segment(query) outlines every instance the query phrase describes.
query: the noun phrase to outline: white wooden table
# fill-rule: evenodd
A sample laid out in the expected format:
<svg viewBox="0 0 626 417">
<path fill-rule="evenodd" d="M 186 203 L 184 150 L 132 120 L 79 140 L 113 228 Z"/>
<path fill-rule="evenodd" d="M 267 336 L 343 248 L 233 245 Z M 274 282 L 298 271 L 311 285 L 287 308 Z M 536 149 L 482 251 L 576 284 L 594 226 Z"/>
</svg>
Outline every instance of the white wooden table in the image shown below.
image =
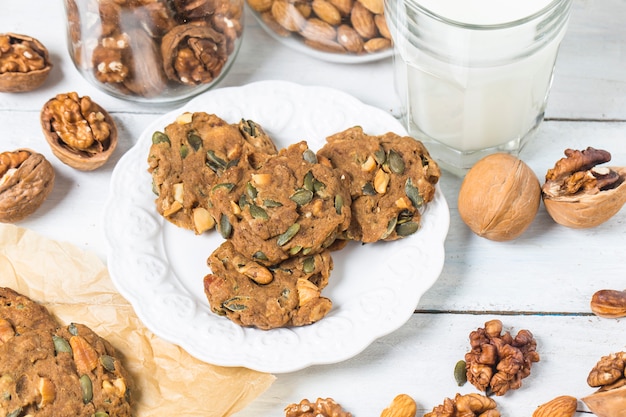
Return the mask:
<svg viewBox="0 0 626 417">
<path fill-rule="evenodd" d="M 532 226 L 520 239 L 505 243 L 491 242 L 473 235 L 460 219 L 456 208 L 460 179 L 445 173 L 440 183 L 450 207 L 451 223 L 445 246 L 445 264 L 438 280 L 419 302 L 415 314 L 402 328 L 380 339 L 357 356 L 340 364 L 316 366 L 297 372 L 279 375 L 272 387 L 242 412 L 237 417 L 281 416 L 285 405 L 305 398 L 332 397 L 357 417 L 378 416 L 397 393 L 408 393 L 418 402 L 418 417 L 457 392 L 477 392 L 470 384 L 457 388 L 452 373 L 455 362 L 468 350 L 468 332 L 497 317 L 511 333 L 528 328 L 536 337 L 541 358 L 519 390 L 495 398 L 504 416 L 519 417 L 530 416 L 536 406 L 561 394 L 583 397 L 594 391 L 586 383 L 586 375 L 601 356 L 626 349 L 626 320 L 602 319 L 590 314 L 589 301 L 596 289 L 626 289 L 626 208 L 602 226 L 588 230 L 571 230 L 555 224 L 542 207 Z M 50 51 L 55 68 L 43 88 L 29 94 L 0 94 L 1 151 L 28 146 L 48 156 L 57 173 L 57 185 L 48 200 L 33 216 L 18 224 L 51 238 L 71 242 L 106 259 L 101 210 L 108 193 L 110 175 L 117 160 L 134 144 L 138 135 L 157 116 L 173 109 L 138 105 L 104 95 L 82 79 L 70 61 L 65 42 L 65 18 L 61 1 L 22 0 L 1 2 L 0 31 L 28 34 L 43 41 Z M 545 123 L 521 155 L 541 179 L 566 148 L 582 149 L 591 146 L 611 151 L 614 165 L 626 164 L 626 0 L 575 0 L 570 26 L 561 48 Z M 236 62 L 219 87 L 240 85 L 259 80 L 277 79 L 337 88 L 395 115 L 399 106 L 393 88 L 391 59 L 363 65 L 346 65 L 321 62 L 284 48 L 266 35 L 248 14 L 243 44 Z M 44 102 L 58 93 L 73 91 L 90 96 L 113 114 L 120 129 L 120 143 L 115 155 L 104 167 L 91 173 L 78 172 L 64 165 L 51 154 L 39 128 L 39 112 Z M 583 416 L 586 408 L 580 401 L 577 415 Z"/>
</svg>

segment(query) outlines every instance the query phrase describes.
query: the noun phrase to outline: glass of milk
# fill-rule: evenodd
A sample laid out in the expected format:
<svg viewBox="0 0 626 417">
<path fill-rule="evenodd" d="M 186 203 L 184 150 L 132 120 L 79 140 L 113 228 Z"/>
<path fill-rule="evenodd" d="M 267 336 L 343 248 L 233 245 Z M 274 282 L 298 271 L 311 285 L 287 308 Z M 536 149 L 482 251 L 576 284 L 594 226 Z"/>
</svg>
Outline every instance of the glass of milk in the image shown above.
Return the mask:
<svg viewBox="0 0 626 417">
<path fill-rule="evenodd" d="M 402 117 L 410 134 L 423 142 L 441 167 L 462 176 L 476 161 L 490 153 L 501 152 L 517 154 L 543 119 L 553 75 L 553 71 L 560 43 L 565 33 L 572 0 L 385 0 L 385 14 L 395 46 L 394 65 L 396 89 L 402 104 Z"/>
</svg>

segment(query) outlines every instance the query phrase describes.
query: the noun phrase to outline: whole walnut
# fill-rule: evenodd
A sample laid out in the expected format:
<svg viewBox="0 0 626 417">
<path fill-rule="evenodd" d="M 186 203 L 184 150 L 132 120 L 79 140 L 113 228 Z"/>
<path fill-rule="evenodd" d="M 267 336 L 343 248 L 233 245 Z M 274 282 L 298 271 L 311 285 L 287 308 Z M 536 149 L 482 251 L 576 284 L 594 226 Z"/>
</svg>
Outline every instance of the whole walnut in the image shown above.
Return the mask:
<svg viewBox="0 0 626 417">
<path fill-rule="evenodd" d="M 482 237 L 497 241 L 505 241 L 517 238 L 528 228 L 536 216 L 541 200 L 541 190 L 538 178 L 530 168 L 521 160 L 509 154 L 497 153 L 485 157 L 478 161 L 467 173 L 461 185 L 458 197 L 458 208 L 461 218 L 473 232 Z"/>
<path fill-rule="evenodd" d="M 54 186 L 55 174 L 53 167 L 44 156 L 29 149 L 19 149 L 14 151 L 0 153 L 0 222 L 10 223 L 20 221 L 33 213 L 42 205 Z"/>
<path fill-rule="evenodd" d="M 492 320 L 485 323 L 485 327 L 471 332 L 469 337 L 471 349 L 465 356 L 467 380 L 480 390 L 486 392 L 491 392 L 498 396 L 504 395 L 508 390 L 521 388 L 522 380 L 530 375 L 532 363 L 540 361 L 540 357 L 536 350 L 536 341 L 530 331 L 521 329 L 514 338 L 508 331 L 502 333 L 502 322 L 498 320 Z"/>
</svg>

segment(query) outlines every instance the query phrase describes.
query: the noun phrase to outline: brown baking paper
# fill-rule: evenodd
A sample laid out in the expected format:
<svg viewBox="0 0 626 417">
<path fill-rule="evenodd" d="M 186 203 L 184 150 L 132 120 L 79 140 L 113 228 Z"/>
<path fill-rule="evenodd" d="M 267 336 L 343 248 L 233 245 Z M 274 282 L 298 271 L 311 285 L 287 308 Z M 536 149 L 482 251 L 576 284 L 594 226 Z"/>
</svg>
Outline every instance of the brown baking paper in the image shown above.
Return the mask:
<svg viewBox="0 0 626 417">
<path fill-rule="evenodd" d="M 29 230 L 12 225 L 0 225 L 0 286 L 9 287 L 43 304 L 64 324 L 74 322 L 84 324 L 109 341 L 118 351 L 135 382 L 135 415 L 139 417 L 182 416 L 224 417 L 241 410 L 270 386 L 275 379 L 273 375 L 238 367 L 220 367 L 197 360 L 181 348 L 157 337 L 145 327 L 136 315 L 132 307 L 115 289 L 104 264 L 96 255 L 81 250 L 73 245 L 46 239 Z"/>
</svg>

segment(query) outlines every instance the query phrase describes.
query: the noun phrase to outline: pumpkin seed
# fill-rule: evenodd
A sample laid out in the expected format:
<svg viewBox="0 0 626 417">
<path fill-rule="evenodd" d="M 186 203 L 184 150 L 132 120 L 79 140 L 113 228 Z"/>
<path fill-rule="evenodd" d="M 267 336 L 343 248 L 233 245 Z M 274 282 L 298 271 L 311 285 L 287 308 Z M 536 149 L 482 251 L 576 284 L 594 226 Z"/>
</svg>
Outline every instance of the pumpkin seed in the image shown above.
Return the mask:
<svg viewBox="0 0 626 417">
<path fill-rule="evenodd" d="M 306 149 L 303 153 L 303 159 L 307 162 L 313 164 L 318 163 L 317 158 L 314 152 L 310 149 Z"/>
<path fill-rule="evenodd" d="M 98 411 L 91 415 L 93 416 L 90 417 L 109 417 L 109 416 L 108 412 L 104 411 Z"/>
<path fill-rule="evenodd" d="M 419 223 L 418 223 L 410 221 L 400 224 L 398 224 L 395 230 L 396 230 L 397 235 L 401 237 L 405 237 L 410 235 L 416 232 L 419 228 Z"/>
<path fill-rule="evenodd" d="M 241 210 L 242 210 L 249 205 L 250 205 L 250 201 L 249 203 L 247 196 L 245 194 L 241 194 L 238 201 L 238 204 Z"/>
<path fill-rule="evenodd" d="M 294 194 L 290 196 L 290 199 L 295 202 L 300 206 L 302 206 L 310 202 L 313 198 L 313 191 L 307 189 L 301 188 L 303 189 L 298 189 Z"/>
<path fill-rule="evenodd" d="M 265 199 L 263 202 L 263 205 L 268 208 L 282 207 L 282 203 L 279 202 L 274 200 L 269 199 Z"/>
<path fill-rule="evenodd" d="M 393 217 L 393 218 L 389 220 L 386 231 L 385 231 L 381 237 L 381 239 L 385 239 L 390 236 L 393 231 L 395 230 L 397 223 L 397 217 Z"/>
<path fill-rule="evenodd" d="M 368 182 L 363 185 L 361 190 L 364 195 L 373 196 L 374 196 L 377 194 L 375 189 L 372 183 L 370 182 Z"/>
<path fill-rule="evenodd" d="M 110 372 L 114 372 L 115 370 L 115 359 L 112 357 L 108 355 L 104 355 L 100 356 L 99 361 L 106 370 Z"/>
<path fill-rule="evenodd" d="M 410 221 L 413 217 L 414 215 L 415 214 L 410 211 L 405 209 L 400 212 L 397 217 L 397 223 L 400 224 Z"/>
<path fill-rule="evenodd" d="M 462 386 L 467 382 L 466 363 L 464 360 L 460 360 L 455 364 L 454 371 L 454 377 L 456 381 L 458 386 Z"/>
<path fill-rule="evenodd" d="M 255 259 L 264 260 L 268 260 L 267 256 L 261 251 L 257 251 L 251 256 Z"/>
<path fill-rule="evenodd" d="M 247 308 L 245 304 L 244 304 L 248 299 L 248 297 L 243 297 L 238 296 L 230 298 L 222 303 L 222 307 L 233 312 L 245 310 Z"/>
<path fill-rule="evenodd" d="M 81 388 L 82 394 L 83 403 L 86 404 L 93 400 L 93 389 L 92 382 L 88 375 L 85 374 L 81 376 L 79 380 Z"/>
<path fill-rule="evenodd" d="M 302 255 L 306 255 L 310 253 L 312 250 L 312 248 L 310 247 L 304 247 L 302 251 Z"/>
<path fill-rule="evenodd" d="M 240 125 L 244 132 L 253 137 L 256 137 L 258 134 L 257 126 L 255 122 L 251 120 L 246 120 L 242 119 Z"/>
<path fill-rule="evenodd" d="M 307 274 L 308 274 L 312 273 L 315 269 L 315 260 L 313 256 L 304 259 L 303 264 L 303 272 Z"/>
<path fill-rule="evenodd" d="M 70 326 L 69 324 L 68 329 L 69 333 L 73 335 L 73 336 L 77 336 L 78 334 L 78 330 L 75 323 L 70 323 Z"/>
<path fill-rule="evenodd" d="M 257 197 L 258 193 L 257 189 L 249 182 L 247 182 L 246 185 L 246 192 L 249 197 L 253 200 Z"/>
<path fill-rule="evenodd" d="M 182 159 L 185 159 L 189 152 L 189 148 L 185 145 L 184 144 L 180 146 L 179 152 Z"/>
<path fill-rule="evenodd" d="M 382 165 L 385 163 L 386 159 L 386 154 L 385 150 L 381 147 L 376 151 L 374 153 L 374 157 L 377 163 L 377 164 Z"/>
<path fill-rule="evenodd" d="M 168 145 L 172 145 L 171 144 L 169 137 L 164 133 L 159 131 L 155 131 L 152 136 L 152 143 L 154 144 L 167 143 Z"/>
<path fill-rule="evenodd" d="M 334 201 L 334 206 L 337 214 L 340 215 L 341 215 L 342 210 L 343 206 L 343 197 L 340 195 L 336 195 Z"/>
<path fill-rule="evenodd" d="M 235 184 L 233 183 L 218 183 L 212 187 L 212 191 L 214 191 L 220 188 L 224 188 L 228 190 L 230 193 L 235 186 Z"/>
<path fill-rule="evenodd" d="M 22 407 L 18 407 L 18 408 L 9 413 L 6 417 L 18 417 L 22 413 L 23 409 Z"/>
<path fill-rule="evenodd" d="M 240 158 L 236 158 L 230 161 L 226 164 L 226 169 L 233 167 L 238 165 Z"/>
<path fill-rule="evenodd" d="M 56 354 L 63 352 L 72 354 L 72 349 L 67 340 L 59 336 L 54 335 L 53 337 L 53 341 L 55 349 Z"/>
<path fill-rule="evenodd" d="M 418 189 L 413 184 L 411 178 L 408 178 L 405 184 L 405 193 L 412 203 L 416 208 L 420 208 L 424 203 L 424 199 L 420 194 Z"/>
<path fill-rule="evenodd" d="M 232 233 L 232 226 L 227 216 L 225 215 L 221 215 L 219 225 L 219 231 L 223 238 L 228 239 Z"/>
<path fill-rule="evenodd" d="M 194 132 L 189 132 L 187 138 L 187 140 L 191 146 L 194 150 L 194 151 L 198 151 L 202 146 L 203 141 L 201 137 L 199 136 Z"/>
<path fill-rule="evenodd" d="M 291 255 L 295 255 L 302 250 L 302 246 L 298 245 L 297 245 L 290 248 L 289 253 Z"/>
<path fill-rule="evenodd" d="M 267 213 L 264 209 L 254 204 L 250 204 L 250 213 L 253 218 L 257 219 L 268 220 L 269 218 L 268 214 Z"/>
<path fill-rule="evenodd" d="M 227 162 L 216 155 L 214 151 L 209 149 L 206 153 L 207 159 L 206 164 L 215 172 L 217 172 L 223 170 L 227 167 Z"/>
<path fill-rule="evenodd" d="M 283 246 L 291 240 L 298 232 L 301 226 L 297 223 L 295 223 L 289 227 L 284 233 L 278 236 L 277 242 L 278 246 Z"/>
<path fill-rule="evenodd" d="M 314 177 L 311 171 L 308 171 L 304 178 L 303 183 L 303 188 L 307 190 L 314 191 L 314 184 L 313 186 Z"/>
<path fill-rule="evenodd" d="M 400 175 L 404 173 L 405 168 L 405 164 L 400 154 L 395 151 L 396 150 L 391 149 L 388 155 L 388 159 L 389 167 L 393 173 Z"/>
<path fill-rule="evenodd" d="M 316 193 L 322 195 L 322 193 L 324 190 L 326 186 L 325 184 L 315 179 L 313 182 L 313 188 L 315 192 Z"/>
</svg>

